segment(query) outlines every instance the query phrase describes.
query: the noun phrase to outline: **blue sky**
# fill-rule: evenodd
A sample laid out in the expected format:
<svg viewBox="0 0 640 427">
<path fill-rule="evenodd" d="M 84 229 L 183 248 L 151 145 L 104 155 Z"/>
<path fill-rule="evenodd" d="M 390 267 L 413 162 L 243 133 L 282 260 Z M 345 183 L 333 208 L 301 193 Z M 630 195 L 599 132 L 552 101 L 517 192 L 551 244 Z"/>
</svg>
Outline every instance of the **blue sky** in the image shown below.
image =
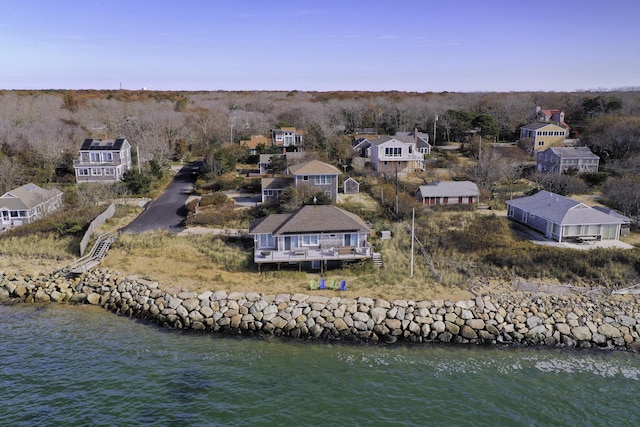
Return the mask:
<svg viewBox="0 0 640 427">
<path fill-rule="evenodd" d="M 133 0 L 83 1 L 0 0 L 0 89 L 117 89 L 190 90 L 292 90 L 315 91 L 341 90 L 458 91 L 566 91 L 640 87 L 640 0 L 560 0 L 544 3 L 516 0 L 416 0 L 368 1 L 212 0 Z"/>
</svg>

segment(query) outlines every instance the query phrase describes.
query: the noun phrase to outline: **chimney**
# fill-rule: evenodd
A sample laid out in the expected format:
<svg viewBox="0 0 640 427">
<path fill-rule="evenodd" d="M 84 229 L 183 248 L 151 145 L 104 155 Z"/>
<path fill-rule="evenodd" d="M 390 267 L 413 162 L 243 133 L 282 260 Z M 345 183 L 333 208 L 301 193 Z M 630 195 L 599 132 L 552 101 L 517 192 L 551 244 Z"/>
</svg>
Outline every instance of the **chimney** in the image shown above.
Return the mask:
<svg viewBox="0 0 640 427">
<path fill-rule="evenodd" d="M 414 131 L 414 143 L 417 144 L 418 138 L 418 131 L 417 126 Z"/>
</svg>

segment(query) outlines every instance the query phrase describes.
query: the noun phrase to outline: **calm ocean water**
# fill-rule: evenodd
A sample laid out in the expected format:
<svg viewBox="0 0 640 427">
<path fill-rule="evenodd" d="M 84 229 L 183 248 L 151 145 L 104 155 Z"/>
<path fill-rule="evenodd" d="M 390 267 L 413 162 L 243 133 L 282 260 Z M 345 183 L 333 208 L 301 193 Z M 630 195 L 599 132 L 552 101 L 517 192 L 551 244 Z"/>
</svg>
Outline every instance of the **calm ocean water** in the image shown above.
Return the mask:
<svg viewBox="0 0 640 427">
<path fill-rule="evenodd" d="M 640 355 L 630 353 L 439 346 L 425 345 L 383 347 L 285 341 L 274 339 L 240 338 L 173 332 L 94 308 L 57 305 L 20 305 L 0 306 L 0 426 L 376 426 L 431 426 L 636 426 L 640 424 Z"/>
</svg>

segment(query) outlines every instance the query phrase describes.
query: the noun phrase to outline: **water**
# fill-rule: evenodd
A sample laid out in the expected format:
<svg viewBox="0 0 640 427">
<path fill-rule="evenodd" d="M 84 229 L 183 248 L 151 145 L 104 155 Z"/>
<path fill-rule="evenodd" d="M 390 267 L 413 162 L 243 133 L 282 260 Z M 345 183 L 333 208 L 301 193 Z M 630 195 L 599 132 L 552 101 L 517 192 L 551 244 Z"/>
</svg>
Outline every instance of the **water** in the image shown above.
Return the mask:
<svg viewBox="0 0 640 427">
<path fill-rule="evenodd" d="M 284 341 L 276 339 L 237 338 L 166 331 L 158 327 L 117 316 L 97 308 L 23 304 L 0 307 L 0 426 L 67 426 L 78 425 L 105 426 L 410 426 L 442 425 L 519 426 L 637 426 L 640 422 L 640 406 L 636 402 L 640 388 L 640 355 L 630 353 L 439 346 L 425 345 L 383 347 Z"/>
</svg>

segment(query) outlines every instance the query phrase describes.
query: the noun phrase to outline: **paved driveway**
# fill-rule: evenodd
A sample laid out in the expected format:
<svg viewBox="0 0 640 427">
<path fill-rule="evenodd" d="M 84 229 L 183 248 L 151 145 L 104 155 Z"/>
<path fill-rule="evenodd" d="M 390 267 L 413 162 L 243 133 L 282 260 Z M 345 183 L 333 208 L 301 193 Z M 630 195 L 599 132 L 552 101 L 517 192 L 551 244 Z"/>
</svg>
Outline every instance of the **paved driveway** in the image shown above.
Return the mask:
<svg viewBox="0 0 640 427">
<path fill-rule="evenodd" d="M 193 184 L 196 178 L 195 173 L 201 165 L 202 161 L 197 161 L 188 164 L 181 168 L 166 189 L 162 195 L 148 204 L 146 209 L 132 222 L 122 230 L 123 232 L 138 233 L 153 230 L 166 230 L 176 232 L 180 232 L 184 227 L 183 222 L 186 216 L 186 202 L 193 189 Z"/>
</svg>

